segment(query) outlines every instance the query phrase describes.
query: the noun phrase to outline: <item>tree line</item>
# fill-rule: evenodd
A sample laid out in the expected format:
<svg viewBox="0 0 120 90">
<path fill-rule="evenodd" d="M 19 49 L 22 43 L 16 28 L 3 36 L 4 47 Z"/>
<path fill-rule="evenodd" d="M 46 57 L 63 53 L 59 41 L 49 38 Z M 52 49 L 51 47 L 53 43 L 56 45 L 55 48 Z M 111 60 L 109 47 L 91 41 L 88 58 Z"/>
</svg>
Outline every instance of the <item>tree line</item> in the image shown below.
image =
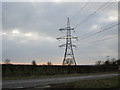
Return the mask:
<svg viewBox="0 0 120 90">
<path fill-rule="evenodd" d="M 96 65 L 75 65 L 77 66 L 73 65 L 74 66 L 70 65 L 53 65 L 52 62 L 47 62 L 46 65 L 37 65 L 36 61 L 34 59 L 31 63 L 31 65 L 19 65 L 11 64 L 10 60 L 11 61 L 12 60 L 6 59 L 5 64 L 2 64 L 2 77 L 4 78 L 19 77 L 29 77 L 45 75 L 55 75 L 70 74 L 76 74 L 91 73 L 106 72 L 118 72 L 118 65 L 120 65 L 120 59 L 110 58 L 112 59 L 108 59 L 105 61 L 100 61 L 100 60 L 96 62 Z"/>
<path fill-rule="evenodd" d="M 4 62 L 4 64 L 12 64 L 10 59 L 6 59 Z M 31 65 L 37 65 L 36 60 L 33 60 L 31 63 Z M 49 61 L 45 64 L 42 65 L 53 65 L 51 61 Z"/>
<path fill-rule="evenodd" d="M 105 60 L 107 61 L 102 61 L 100 60 L 96 62 L 96 65 L 120 65 L 120 59 L 112 58 L 110 59 Z"/>
<path fill-rule="evenodd" d="M 100 60 L 95 63 L 95 65 L 120 65 L 120 59 L 117 60 L 116 58 L 110 58 L 112 59 L 108 59 L 105 61 Z M 10 59 L 6 59 L 4 62 L 4 64 L 12 64 Z M 31 63 L 31 65 L 37 65 L 36 60 L 33 60 Z M 42 65 L 53 65 L 51 61 L 49 61 L 45 64 Z M 68 65 L 69 65 L 69 64 L 68 63 Z"/>
</svg>

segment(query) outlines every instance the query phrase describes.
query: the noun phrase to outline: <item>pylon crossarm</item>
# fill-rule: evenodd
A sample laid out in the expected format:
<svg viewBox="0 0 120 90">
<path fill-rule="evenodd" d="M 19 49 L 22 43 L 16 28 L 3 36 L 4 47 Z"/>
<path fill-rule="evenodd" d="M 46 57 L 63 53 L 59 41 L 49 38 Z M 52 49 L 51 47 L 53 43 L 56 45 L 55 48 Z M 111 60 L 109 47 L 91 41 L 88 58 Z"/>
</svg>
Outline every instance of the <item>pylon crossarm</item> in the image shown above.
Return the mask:
<svg viewBox="0 0 120 90">
<path fill-rule="evenodd" d="M 72 46 L 76 48 L 76 45 L 72 45 Z"/>
<path fill-rule="evenodd" d="M 73 36 L 69 35 L 67 35 L 62 38 L 60 39 L 74 39 L 78 40 L 78 37 Z"/>
<path fill-rule="evenodd" d="M 71 36 L 71 39 L 75 39 L 78 40 L 78 37 L 74 36 Z"/>
<path fill-rule="evenodd" d="M 62 44 L 64 45 L 59 45 L 59 47 L 63 47 L 67 44 Z"/>
<path fill-rule="evenodd" d="M 77 39 L 79 37 L 75 37 L 70 35 L 66 35 L 66 36 L 55 38 L 59 40 L 60 39 Z"/>
<path fill-rule="evenodd" d="M 74 28 L 69 28 L 69 30 L 74 30 Z"/>
<path fill-rule="evenodd" d="M 59 29 L 60 31 L 65 30 L 69 30 L 67 29 L 72 30 L 74 30 L 74 28 L 73 28 L 68 27 Z"/>
<path fill-rule="evenodd" d="M 62 36 L 64 37 L 60 37 L 56 38 L 57 40 L 62 39 L 66 39 L 66 36 Z"/>
<path fill-rule="evenodd" d="M 65 30 L 67 30 L 67 28 L 63 28 L 59 29 L 60 31 Z"/>
</svg>

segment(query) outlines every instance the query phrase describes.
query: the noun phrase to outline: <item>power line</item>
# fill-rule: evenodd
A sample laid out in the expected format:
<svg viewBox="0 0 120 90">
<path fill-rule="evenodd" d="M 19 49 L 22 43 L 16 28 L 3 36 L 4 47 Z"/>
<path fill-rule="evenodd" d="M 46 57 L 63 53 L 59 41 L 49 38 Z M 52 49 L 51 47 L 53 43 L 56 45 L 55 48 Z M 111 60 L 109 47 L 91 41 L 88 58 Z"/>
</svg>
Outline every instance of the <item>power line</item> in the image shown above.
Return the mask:
<svg viewBox="0 0 120 90">
<path fill-rule="evenodd" d="M 90 43 L 94 43 L 103 41 L 115 38 L 119 37 L 117 36 L 114 36 L 106 38 L 93 41 L 89 42 Z M 76 45 L 82 44 L 80 43 Z"/>
<path fill-rule="evenodd" d="M 116 38 L 117 36 L 111 36 L 113 37 L 106 38 L 99 40 L 94 41 L 92 42 L 88 42 L 93 44 L 93 42 L 97 42 L 104 41 L 110 39 Z M 95 52 L 91 52 L 95 50 L 91 48 L 90 49 L 89 47 L 90 51 L 90 52 L 94 53 L 94 56 L 97 56 L 97 53 Z M 81 50 L 79 47 L 77 48 Z M 119 38 L 120 37 L 118 37 L 118 38 Z M 78 45 L 78 44 L 77 43 L 77 45 Z M 83 48 L 83 50 L 84 50 L 84 49 Z M 93 55 L 93 54 L 92 53 L 92 55 Z M 89 57 L 90 57 L 90 56 L 89 55 Z"/>
<path fill-rule="evenodd" d="M 112 25 L 114 25 L 119 23 L 113 23 L 99 28 L 99 29 L 96 29 L 96 30 L 101 30 L 101 29 L 104 29 Z M 87 37 L 88 35 L 91 35 L 92 33 L 94 33 L 94 32 L 90 32 L 80 35 L 80 37 L 83 37 L 84 38 L 86 36 Z M 75 43 L 76 41 L 72 42 Z M 96 32 L 95 32 L 96 33 Z"/>
<path fill-rule="evenodd" d="M 94 50 L 93 48 L 89 48 L 90 50 L 88 51 L 92 53 L 90 56 L 85 54 L 86 57 L 90 59 L 90 58 L 95 60 L 95 56 L 99 56 L 97 55 L 100 54 L 95 51 Z M 114 37 L 104 38 L 106 39 L 101 39 L 101 41 L 104 41 L 110 39 L 118 37 L 116 36 L 112 36 Z M 92 41 L 95 42 L 100 42 L 100 40 L 96 41 Z M 80 49 L 80 52 L 81 50 L 79 46 L 78 49 Z M 98 57 L 101 58 L 101 56 Z M 82 51 L 84 50 L 83 48 Z M 78 44 L 77 43 L 77 45 L 78 45 Z M 88 50 L 88 49 L 87 48 L 87 50 Z"/>
<path fill-rule="evenodd" d="M 110 29 L 111 28 L 116 26 L 120 24 L 120 23 L 113 25 L 106 28 L 100 31 L 94 33 L 85 37 L 81 38 L 80 40 L 90 37 L 97 34 Z"/>
<path fill-rule="evenodd" d="M 95 30 L 100 30 L 108 27 L 109 26 L 116 24 L 117 23 L 111 23 L 111 24 L 103 26 L 104 27 L 100 27 L 97 29 Z M 87 33 L 86 33 L 80 36 L 81 37 L 85 36 L 92 33 L 93 32 L 89 32 Z"/>
<path fill-rule="evenodd" d="M 112 4 L 113 4 L 115 0 L 111 1 L 113 2 L 108 2 L 111 3 L 107 5 L 100 10 L 99 9 L 99 13 L 102 9 L 109 7 L 107 6 L 112 6 Z"/>
<path fill-rule="evenodd" d="M 109 2 L 107 2 L 101 6 L 96 10 L 92 13 L 79 23 L 73 28 L 76 28 L 86 21 L 93 15 L 99 11 L 106 6 Z"/>
<path fill-rule="evenodd" d="M 89 1 L 81 8 L 80 9 L 75 15 L 71 16 L 71 19 L 73 19 L 85 8 L 86 8 L 89 3 Z"/>
<path fill-rule="evenodd" d="M 103 41 L 115 38 L 119 37 L 118 36 L 115 36 L 106 38 L 100 40 L 92 41 L 94 43 Z"/>
<path fill-rule="evenodd" d="M 103 39 L 90 42 L 88 42 L 93 44 L 93 42 L 97 42 L 104 41 L 110 39 L 112 39 L 117 37 L 119 36 L 111 36 L 113 37 L 105 38 Z M 98 56 L 97 55 L 95 51 L 94 50 L 95 49 L 89 48 L 91 49 L 90 52 L 95 53 L 94 54 L 94 56 Z M 78 49 L 80 49 L 80 52 L 81 50 L 78 46 Z M 79 45 L 78 43 L 77 45 Z M 94 52 L 91 52 L 93 51 L 94 51 Z M 84 49 L 83 48 L 83 50 L 84 50 Z M 88 57 L 88 56 L 87 55 L 87 57 Z M 90 56 L 89 55 L 89 57 L 90 57 Z M 92 58 L 92 57 L 91 56 L 91 58 Z"/>
</svg>

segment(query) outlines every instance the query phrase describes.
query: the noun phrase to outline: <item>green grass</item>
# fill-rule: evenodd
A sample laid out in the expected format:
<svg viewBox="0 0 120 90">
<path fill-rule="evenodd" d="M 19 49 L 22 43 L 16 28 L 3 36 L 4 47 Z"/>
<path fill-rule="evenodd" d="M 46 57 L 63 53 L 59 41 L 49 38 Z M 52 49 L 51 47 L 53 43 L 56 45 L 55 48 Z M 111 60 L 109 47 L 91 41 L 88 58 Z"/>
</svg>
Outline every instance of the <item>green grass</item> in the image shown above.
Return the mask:
<svg viewBox="0 0 120 90">
<path fill-rule="evenodd" d="M 63 77 L 74 76 L 78 76 L 91 75 L 95 75 L 100 74 L 98 75 L 102 74 L 106 74 L 115 73 L 119 73 L 117 72 L 103 72 L 105 73 L 101 72 L 96 72 L 98 73 L 90 73 L 76 74 L 70 74 L 56 75 L 45 75 L 35 76 L 21 77 L 11 77 L 1 78 L 4 80 L 13 80 L 26 79 L 38 79 L 43 78 L 56 77 Z"/>
<path fill-rule="evenodd" d="M 113 77 L 109 78 L 99 79 L 90 80 L 86 80 L 76 81 L 68 83 L 58 84 L 54 85 L 53 84 L 51 88 L 118 88 L 118 77 Z"/>
</svg>

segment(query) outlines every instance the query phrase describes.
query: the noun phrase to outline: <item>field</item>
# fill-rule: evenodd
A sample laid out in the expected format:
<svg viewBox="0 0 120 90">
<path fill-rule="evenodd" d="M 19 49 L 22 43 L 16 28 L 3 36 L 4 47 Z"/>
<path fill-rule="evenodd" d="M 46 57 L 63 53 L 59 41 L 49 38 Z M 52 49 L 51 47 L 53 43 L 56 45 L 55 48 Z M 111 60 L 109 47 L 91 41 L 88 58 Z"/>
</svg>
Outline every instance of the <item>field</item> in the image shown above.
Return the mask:
<svg viewBox="0 0 120 90">
<path fill-rule="evenodd" d="M 49 65 L 51 66 L 43 65 L 34 65 L 36 66 L 32 65 L 7 65 L 3 64 L 2 67 L 2 78 L 5 79 L 14 78 L 12 79 L 17 78 L 21 78 L 25 77 L 26 78 L 33 77 L 52 76 L 66 75 L 70 74 L 68 75 L 72 74 L 70 75 L 83 74 L 88 74 L 93 73 L 91 74 L 98 73 L 112 72 L 116 72 L 118 71 L 118 67 L 117 65 L 99 66 L 65 66 Z"/>
</svg>

